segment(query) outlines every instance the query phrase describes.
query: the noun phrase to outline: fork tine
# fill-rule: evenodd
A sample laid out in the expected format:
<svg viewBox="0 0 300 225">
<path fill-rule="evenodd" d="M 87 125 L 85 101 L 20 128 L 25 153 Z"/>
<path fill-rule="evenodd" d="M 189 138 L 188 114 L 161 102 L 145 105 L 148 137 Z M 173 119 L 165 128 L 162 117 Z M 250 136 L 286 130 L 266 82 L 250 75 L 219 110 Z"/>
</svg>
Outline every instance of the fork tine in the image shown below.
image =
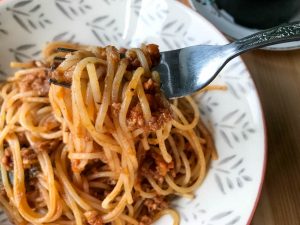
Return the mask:
<svg viewBox="0 0 300 225">
<path fill-rule="evenodd" d="M 60 57 L 56 56 L 55 58 L 54 56 L 53 63 L 50 68 L 51 71 L 53 71 L 58 67 L 61 62 L 65 60 L 65 58 L 64 57 Z"/>
<path fill-rule="evenodd" d="M 75 49 L 72 49 L 60 47 L 58 49 L 57 47 L 57 52 L 68 52 L 66 53 L 70 52 L 74 52 L 78 50 Z"/>
<path fill-rule="evenodd" d="M 52 84 L 68 88 L 72 87 L 71 86 L 71 84 L 69 83 L 57 81 L 56 79 L 50 78 L 49 81 L 49 83 L 53 83 Z"/>
<path fill-rule="evenodd" d="M 60 63 L 66 59 L 65 57 L 61 57 L 56 56 L 53 60 L 53 64 L 51 66 L 50 71 L 54 71 L 59 65 Z M 71 84 L 66 82 L 60 81 L 57 80 L 53 78 L 49 78 L 49 83 L 51 83 L 55 85 L 58 85 L 63 87 L 70 88 L 71 86 Z M 57 48 L 58 51 L 68 52 L 72 52 L 77 51 L 73 49 L 61 48 Z"/>
<path fill-rule="evenodd" d="M 56 56 L 56 58 L 55 56 L 53 60 L 56 61 L 63 61 L 67 58 L 63 57 L 60 57 Z"/>
</svg>

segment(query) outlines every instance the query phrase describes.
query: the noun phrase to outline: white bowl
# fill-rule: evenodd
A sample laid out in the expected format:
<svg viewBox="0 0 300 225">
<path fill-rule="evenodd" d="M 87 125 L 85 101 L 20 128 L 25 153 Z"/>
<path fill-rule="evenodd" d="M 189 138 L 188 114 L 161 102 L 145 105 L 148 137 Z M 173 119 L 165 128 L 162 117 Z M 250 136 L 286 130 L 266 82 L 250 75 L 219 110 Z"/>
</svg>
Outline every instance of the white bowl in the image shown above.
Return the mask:
<svg viewBox="0 0 300 225">
<path fill-rule="evenodd" d="M 213 26 L 197 13 L 175 1 L 169 0 L 105 0 L 101 1 L 83 0 L 68 1 L 64 0 L 27 0 L 21 1 L 12 0 L 0 2 L 0 73 L 3 78 L 10 73 L 9 64 L 10 60 L 18 60 L 25 61 L 32 58 L 39 58 L 39 54 L 44 43 L 55 40 L 72 41 L 96 45 L 138 46 L 143 42 L 159 44 L 162 51 L 187 46 L 199 44 L 223 44 L 228 42 Z M 193 200 L 180 199 L 173 203 L 181 215 L 181 224 L 198 225 L 225 225 L 242 225 L 249 224 L 257 203 L 263 180 L 266 155 L 266 142 L 262 111 L 255 87 L 248 71 L 240 58 L 236 59 L 229 63 L 219 77 L 217 82 L 227 85 L 228 91 L 210 91 L 197 97 L 202 116 L 212 133 L 219 153 L 219 159 L 213 162 L 206 178 Z M 156 223 L 160 224 L 171 224 L 171 220 L 166 217 Z"/>
</svg>

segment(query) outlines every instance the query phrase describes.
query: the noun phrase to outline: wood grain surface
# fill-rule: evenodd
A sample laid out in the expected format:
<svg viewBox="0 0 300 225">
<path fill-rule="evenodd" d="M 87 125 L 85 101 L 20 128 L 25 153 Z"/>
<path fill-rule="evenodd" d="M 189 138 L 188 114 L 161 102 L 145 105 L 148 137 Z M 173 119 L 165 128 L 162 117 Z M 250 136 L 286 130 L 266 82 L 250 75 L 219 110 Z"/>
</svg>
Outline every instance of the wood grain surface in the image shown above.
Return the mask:
<svg viewBox="0 0 300 225">
<path fill-rule="evenodd" d="M 252 223 L 254 225 L 300 225 L 300 50 L 294 51 L 279 52 L 258 50 L 253 52 L 244 54 L 243 58 L 255 82 L 261 101 L 265 117 L 266 123 L 268 143 L 267 166 L 264 187 L 261 198 Z"/>
<path fill-rule="evenodd" d="M 266 172 L 264 185 L 258 205 L 252 221 L 251 225 L 300 225 L 300 50 L 288 51 L 273 51 L 257 50 L 244 54 L 242 57 L 249 70 L 256 85 L 264 113 L 267 132 L 267 143 L 268 147 Z M 186 5 L 190 7 L 188 0 L 181 0 Z"/>
</svg>

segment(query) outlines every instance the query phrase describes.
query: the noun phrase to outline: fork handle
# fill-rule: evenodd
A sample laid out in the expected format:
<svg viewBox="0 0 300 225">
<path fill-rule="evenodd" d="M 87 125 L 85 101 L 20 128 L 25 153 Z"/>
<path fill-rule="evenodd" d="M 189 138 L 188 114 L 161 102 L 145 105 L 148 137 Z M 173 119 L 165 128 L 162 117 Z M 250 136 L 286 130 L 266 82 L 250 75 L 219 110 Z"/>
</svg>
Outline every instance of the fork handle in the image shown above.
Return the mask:
<svg viewBox="0 0 300 225">
<path fill-rule="evenodd" d="M 254 49 L 272 45 L 287 42 L 295 41 L 300 40 L 300 22 L 292 22 L 294 23 L 290 23 L 281 25 L 256 33 L 235 41 L 229 44 L 232 47 L 234 47 L 236 55 L 238 55 L 246 51 Z"/>
</svg>

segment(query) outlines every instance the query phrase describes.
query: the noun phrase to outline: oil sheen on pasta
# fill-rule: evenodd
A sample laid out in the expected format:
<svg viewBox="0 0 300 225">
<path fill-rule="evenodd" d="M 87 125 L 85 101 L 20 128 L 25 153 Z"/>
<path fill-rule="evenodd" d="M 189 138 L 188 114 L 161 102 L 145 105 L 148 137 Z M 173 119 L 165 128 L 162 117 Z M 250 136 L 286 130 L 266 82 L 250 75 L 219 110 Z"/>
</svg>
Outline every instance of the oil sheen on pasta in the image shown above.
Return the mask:
<svg viewBox="0 0 300 225">
<path fill-rule="evenodd" d="M 7 82 L 0 84 L 0 131 L 1 186 L 0 202 L 12 221 L 19 225 L 31 224 L 80 225 L 84 224 L 97 225 L 107 224 L 118 225 L 132 224 L 137 225 L 149 225 L 164 214 L 172 215 L 174 225 L 180 223 L 180 215 L 169 206 L 169 202 L 178 196 L 191 197 L 205 177 L 207 166 L 212 158 L 216 157 L 211 136 L 201 121 L 198 107 L 191 96 L 171 101 L 167 100 L 161 92 L 159 74 L 151 70 L 159 61 L 158 46 L 151 44 L 128 50 L 108 46 L 103 48 L 56 42 L 47 45 L 43 51 L 44 57 L 43 61 L 33 61 L 25 63 L 12 63 L 11 66 L 19 69 Z M 68 85 L 69 88 L 48 83 L 49 78 Z M 76 51 L 57 51 L 58 46 Z"/>
</svg>

